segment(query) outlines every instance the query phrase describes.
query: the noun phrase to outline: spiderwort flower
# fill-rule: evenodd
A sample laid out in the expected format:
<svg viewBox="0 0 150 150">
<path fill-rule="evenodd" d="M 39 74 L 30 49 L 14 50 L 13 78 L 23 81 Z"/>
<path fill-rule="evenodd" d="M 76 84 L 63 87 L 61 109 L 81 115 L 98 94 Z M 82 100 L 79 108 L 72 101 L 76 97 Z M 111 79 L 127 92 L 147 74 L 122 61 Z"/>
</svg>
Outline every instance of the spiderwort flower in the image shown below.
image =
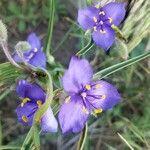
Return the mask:
<svg viewBox="0 0 150 150">
<path fill-rule="evenodd" d="M 41 42 L 40 40 L 35 33 L 32 33 L 28 36 L 27 41 L 30 44 L 31 48 L 29 51 L 25 52 L 23 52 L 23 58 L 19 57 L 16 53 L 14 56 L 14 60 L 17 62 L 23 62 L 23 60 L 24 58 L 26 62 L 36 67 L 41 67 L 46 68 L 46 56 L 42 50 Z"/>
<path fill-rule="evenodd" d="M 38 85 L 34 83 L 33 84 L 29 83 L 25 80 L 20 80 L 17 85 L 16 90 L 18 94 L 22 99 L 22 103 L 17 107 L 16 112 L 18 117 L 18 121 L 26 125 L 32 126 L 33 120 L 34 115 L 36 112 L 42 105 L 45 101 L 46 95 L 45 97 L 45 93 L 42 88 Z M 53 114 L 51 107 L 49 107 L 42 117 L 40 121 L 42 130 L 44 132 L 57 132 L 57 129 L 58 125 L 56 120 Z"/>
<path fill-rule="evenodd" d="M 64 104 L 61 105 L 60 111 L 58 116 L 61 128 L 63 133 L 70 132 L 77 133 L 75 132 L 80 132 L 83 128 L 85 124 L 91 113 L 99 113 L 103 111 L 111 108 L 115 105 L 120 102 L 120 96 L 116 88 L 112 85 L 107 82 L 102 80 L 96 81 L 90 81 L 92 80 L 92 76 L 93 74 L 92 69 L 88 61 L 84 59 L 80 59 L 76 57 L 72 57 L 69 67 L 69 68 L 65 73 L 62 80 L 64 90 L 70 95 L 66 98 Z"/>
<path fill-rule="evenodd" d="M 118 26 L 121 22 L 125 16 L 125 11 L 126 13 L 125 7 L 125 3 L 122 3 L 112 2 L 110 3 L 109 3 L 100 8 L 94 7 L 89 7 L 84 9 L 80 9 L 78 12 L 78 21 L 80 25 L 83 29 L 92 29 L 93 32 L 92 35 L 93 40 L 96 44 L 97 45 L 107 51 L 115 41 L 115 33 L 111 26 L 114 24 L 116 26 Z"/>
</svg>

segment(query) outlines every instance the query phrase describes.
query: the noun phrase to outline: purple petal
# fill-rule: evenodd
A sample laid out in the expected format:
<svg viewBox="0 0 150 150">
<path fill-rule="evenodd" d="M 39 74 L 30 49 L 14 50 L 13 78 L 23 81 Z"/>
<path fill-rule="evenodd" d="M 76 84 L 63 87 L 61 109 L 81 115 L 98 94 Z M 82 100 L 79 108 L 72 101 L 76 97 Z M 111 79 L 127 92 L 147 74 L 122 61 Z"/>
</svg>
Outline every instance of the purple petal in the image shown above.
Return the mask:
<svg viewBox="0 0 150 150">
<path fill-rule="evenodd" d="M 76 96 L 72 96 L 71 101 L 67 102 L 66 102 L 61 106 L 60 111 L 58 117 L 61 128 L 63 133 L 73 132 L 74 133 L 80 132 L 83 128 L 89 116 L 89 113 L 84 112 L 83 109 L 83 104 L 81 102 L 81 98 Z"/>
<path fill-rule="evenodd" d="M 98 9 L 95 7 L 87 7 L 89 8 L 81 9 L 78 11 L 78 21 L 81 27 L 85 29 L 92 29 L 94 27 L 95 23 L 93 19 L 93 17 L 99 18 L 98 17 Z"/>
<path fill-rule="evenodd" d="M 13 57 L 13 59 L 17 62 L 23 62 L 22 58 L 20 58 L 16 53 Z"/>
<path fill-rule="evenodd" d="M 57 132 L 58 126 L 57 120 L 56 120 L 52 111 L 51 107 L 50 106 L 44 114 L 41 120 L 41 127 L 43 132 Z"/>
<path fill-rule="evenodd" d="M 17 107 L 16 111 L 18 119 L 18 121 L 26 125 L 32 126 L 33 118 L 35 113 L 38 108 L 36 104 L 28 102 L 29 103 L 26 103 L 23 107 L 19 106 Z M 24 117 L 25 119 L 26 120 L 23 119 Z"/>
<path fill-rule="evenodd" d="M 100 28 L 97 28 L 97 31 L 94 31 L 92 34 L 93 40 L 96 44 L 97 45 L 107 51 L 112 45 L 114 43 L 115 39 L 115 33 L 113 29 L 111 27 L 107 26 L 103 26 L 103 30 L 102 33 Z"/>
<path fill-rule="evenodd" d="M 107 17 L 112 18 L 112 23 L 116 25 L 119 25 L 124 18 L 125 16 L 126 11 L 125 8 L 125 3 L 122 3 L 112 2 L 107 4 L 102 8 L 102 9 L 105 13 Z"/>
<path fill-rule="evenodd" d="M 31 85 L 25 80 L 19 80 L 19 81 L 16 87 L 16 91 L 19 96 L 20 97 L 25 98 L 26 96 L 27 90 Z"/>
<path fill-rule="evenodd" d="M 97 109 L 100 108 L 104 110 L 110 109 L 111 108 L 120 102 L 121 98 L 120 95 L 115 87 L 107 82 L 102 80 L 94 82 L 91 84 L 93 85 L 91 90 L 89 90 L 87 94 L 90 95 L 92 95 L 92 97 L 88 96 L 87 98 L 90 103 Z"/>
<path fill-rule="evenodd" d="M 20 80 L 18 83 L 17 88 L 16 86 L 16 90 L 19 96 L 23 98 L 28 98 L 34 101 L 41 100 L 43 103 L 45 100 L 45 93 L 41 87 L 39 85 L 35 84 L 36 83 L 31 84 L 24 80 Z"/>
<path fill-rule="evenodd" d="M 36 67 L 39 67 L 46 68 L 46 57 L 45 53 L 40 50 L 39 50 L 36 52 L 31 51 L 30 55 L 28 55 L 29 60 L 28 63 Z"/>
<path fill-rule="evenodd" d="M 77 93 L 85 84 L 89 83 L 91 79 L 93 74 L 92 69 L 88 61 L 84 59 L 80 59 L 77 57 L 72 57 L 69 65 L 69 68 L 65 73 L 62 80 L 63 84 L 63 86 L 66 92 L 71 93 Z"/>
<path fill-rule="evenodd" d="M 36 34 L 32 32 L 31 35 L 30 33 L 27 39 L 28 43 L 31 45 L 32 49 L 37 48 L 37 49 L 41 49 L 41 42 L 39 38 Z"/>
</svg>

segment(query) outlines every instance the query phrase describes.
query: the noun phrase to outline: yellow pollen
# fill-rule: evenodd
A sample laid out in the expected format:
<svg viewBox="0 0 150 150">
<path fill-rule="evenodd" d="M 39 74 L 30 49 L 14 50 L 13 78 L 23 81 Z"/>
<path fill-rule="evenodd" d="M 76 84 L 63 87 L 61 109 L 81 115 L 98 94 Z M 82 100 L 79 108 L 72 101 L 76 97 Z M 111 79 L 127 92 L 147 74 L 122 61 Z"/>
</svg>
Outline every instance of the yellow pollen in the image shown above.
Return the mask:
<svg viewBox="0 0 150 150">
<path fill-rule="evenodd" d="M 94 26 L 94 31 L 98 31 L 97 30 L 96 28 L 98 27 Z"/>
<path fill-rule="evenodd" d="M 95 109 L 94 112 L 96 114 L 102 113 L 103 110 L 101 109 Z"/>
<path fill-rule="evenodd" d="M 106 99 L 106 95 L 102 95 L 101 98 L 102 100 Z"/>
<path fill-rule="evenodd" d="M 22 107 L 28 102 L 31 100 L 29 98 L 25 98 L 22 100 L 21 107 Z"/>
<path fill-rule="evenodd" d="M 87 114 L 89 114 L 89 112 L 83 105 L 82 110 L 83 112 Z"/>
<path fill-rule="evenodd" d="M 92 87 L 88 84 L 84 87 L 88 90 L 92 89 L 90 88 Z"/>
<path fill-rule="evenodd" d="M 94 22 L 96 23 L 97 22 L 97 18 L 95 17 L 93 17 Z"/>
<path fill-rule="evenodd" d="M 42 105 L 42 101 L 41 100 L 37 100 L 37 102 L 36 102 L 38 106 L 39 109 Z"/>
<path fill-rule="evenodd" d="M 113 19 L 109 17 L 110 18 L 108 18 L 110 23 L 112 23 Z"/>
<path fill-rule="evenodd" d="M 96 84 L 95 86 L 96 90 L 97 88 L 101 88 L 103 86 L 100 84 Z"/>
<path fill-rule="evenodd" d="M 99 14 L 100 15 L 105 15 L 105 12 L 104 11 L 100 11 Z"/>
<path fill-rule="evenodd" d="M 28 118 L 27 117 L 23 115 L 22 118 L 22 119 L 26 124 L 28 122 Z"/>
<path fill-rule="evenodd" d="M 65 103 L 69 103 L 71 98 L 69 95 L 65 100 Z"/>
<path fill-rule="evenodd" d="M 104 30 L 100 30 L 100 33 L 105 34 L 107 32 Z"/>
</svg>

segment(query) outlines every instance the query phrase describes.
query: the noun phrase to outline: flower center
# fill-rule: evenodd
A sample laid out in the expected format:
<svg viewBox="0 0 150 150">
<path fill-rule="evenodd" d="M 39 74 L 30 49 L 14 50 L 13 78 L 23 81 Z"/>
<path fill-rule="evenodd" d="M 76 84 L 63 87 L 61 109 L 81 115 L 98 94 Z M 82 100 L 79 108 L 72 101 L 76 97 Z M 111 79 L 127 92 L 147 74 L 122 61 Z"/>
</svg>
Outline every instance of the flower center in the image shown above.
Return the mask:
<svg viewBox="0 0 150 150">
<path fill-rule="evenodd" d="M 111 26 L 111 24 L 113 20 L 111 17 L 106 17 L 106 15 L 104 11 L 100 11 L 99 14 L 98 18 L 97 16 L 96 18 L 94 15 L 93 20 L 95 24 L 94 28 L 93 28 L 95 32 L 96 32 L 98 29 L 101 34 L 105 34 L 106 32 L 106 30 L 104 28 L 105 25 Z"/>
</svg>

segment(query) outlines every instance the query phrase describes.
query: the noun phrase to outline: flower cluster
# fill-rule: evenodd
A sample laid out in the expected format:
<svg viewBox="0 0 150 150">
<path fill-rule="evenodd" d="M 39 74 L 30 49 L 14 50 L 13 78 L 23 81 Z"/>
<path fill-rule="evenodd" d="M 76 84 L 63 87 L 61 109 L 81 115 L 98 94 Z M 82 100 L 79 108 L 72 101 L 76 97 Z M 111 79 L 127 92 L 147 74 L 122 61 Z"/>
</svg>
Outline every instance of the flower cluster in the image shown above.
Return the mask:
<svg viewBox="0 0 150 150">
<path fill-rule="evenodd" d="M 95 44 L 107 51 L 115 41 L 115 33 L 113 29 L 112 30 L 112 25 L 118 26 L 124 18 L 125 16 L 125 3 L 121 3 L 111 2 L 102 7 L 90 7 L 82 9 L 78 11 L 78 21 L 80 25 L 83 29 L 92 29 L 93 33 L 92 34 L 93 42 L 94 40 Z"/>
<path fill-rule="evenodd" d="M 73 132 L 74 133 L 80 132 L 89 118 L 91 114 L 96 114 L 106 110 L 110 109 L 120 102 L 121 98 L 116 88 L 112 85 L 104 80 L 92 81 L 93 73 L 92 69 L 89 62 L 85 59 L 81 59 L 77 57 L 73 56 L 71 59 L 68 70 L 67 69 L 62 79 L 62 83 L 64 91 L 68 94 L 61 107 L 58 116 L 59 123 L 63 133 Z M 79 10 L 78 17 L 78 21 L 83 29 L 93 29 L 92 37 L 95 43 L 106 50 L 108 50 L 113 43 L 115 39 L 115 34 L 111 26 L 113 25 L 119 25 L 123 19 L 125 15 L 125 3 L 112 3 L 108 3 L 108 4 L 101 8 L 91 7 Z M 31 83 L 25 80 L 20 80 L 17 85 L 16 89 L 17 93 L 22 100 L 20 105 L 17 107 L 16 111 L 18 118 L 19 122 L 30 126 L 33 124 L 34 116 L 36 112 L 45 102 L 46 96 L 46 92 L 39 85 L 35 83 Z M 36 67 L 41 67 L 46 68 L 46 57 L 42 50 L 41 42 L 34 32 L 28 36 L 27 41 L 31 45 L 31 49 L 27 51 L 22 53 L 24 55 L 19 56 L 17 52 L 14 56 L 14 60 L 17 62 L 22 62 L 26 61 L 27 63 Z M 57 132 L 58 124 L 56 120 L 50 106 L 45 112 L 40 120 L 41 128 L 43 132 Z"/>
</svg>

